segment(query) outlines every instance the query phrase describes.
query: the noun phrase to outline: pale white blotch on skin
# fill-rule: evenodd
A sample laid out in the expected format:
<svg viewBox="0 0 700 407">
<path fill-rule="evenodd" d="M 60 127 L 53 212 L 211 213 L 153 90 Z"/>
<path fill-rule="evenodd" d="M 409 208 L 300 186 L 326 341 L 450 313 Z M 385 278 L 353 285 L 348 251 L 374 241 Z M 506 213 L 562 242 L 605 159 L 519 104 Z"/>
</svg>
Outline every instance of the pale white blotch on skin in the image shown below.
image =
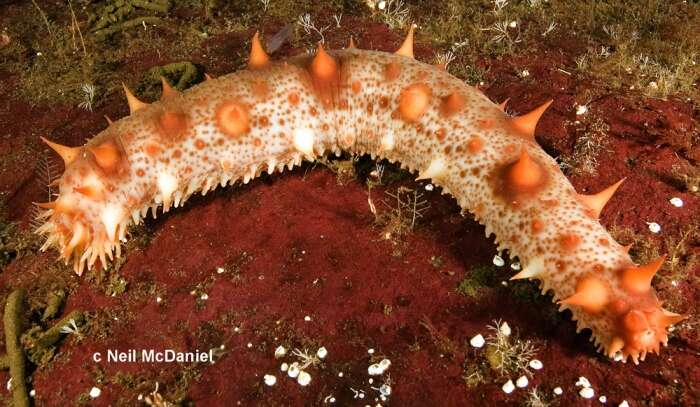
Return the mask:
<svg viewBox="0 0 700 407">
<path fill-rule="evenodd" d="M 164 172 L 158 173 L 157 181 L 157 185 L 161 195 L 163 202 L 169 202 L 173 194 L 178 188 L 178 181 L 176 177 L 171 174 Z"/>
<path fill-rule="evenodd" d="M 446 168 L 446 163 L 443 157 L 437 157 L 432 160 L 426 170 L 420 173 L 420 176 L 416 179 L 420 180 L 427 179 L 434 179 L 441 178 L 445 172 Z"/>
<path fill-rule="evenodd" d="M 106 207 L 103 211 L 101 217 L 107 236 L 110 241 L 114 241 L 117 229 L 122 220 L 124 216 L 124 211 L 122 207 L 118 205 L 113 204 Z"/>
<path fill-rule="evenodd" d="M 295 148 L 307 156 L 312 157 L 314 156 L 314 148 L 315 138 L 314 133 L 311 129 L 307 128 L 299 128 L 294 131 L 293 136 L 293 143 Z"/>
<path fill-rule="evenodd" d="M 388 151 L 393 149 L 395 141 L 393 132 L 389 129 L 382 138 L 381 141 L 381 147 L 382 151 Z"/>
</svg>

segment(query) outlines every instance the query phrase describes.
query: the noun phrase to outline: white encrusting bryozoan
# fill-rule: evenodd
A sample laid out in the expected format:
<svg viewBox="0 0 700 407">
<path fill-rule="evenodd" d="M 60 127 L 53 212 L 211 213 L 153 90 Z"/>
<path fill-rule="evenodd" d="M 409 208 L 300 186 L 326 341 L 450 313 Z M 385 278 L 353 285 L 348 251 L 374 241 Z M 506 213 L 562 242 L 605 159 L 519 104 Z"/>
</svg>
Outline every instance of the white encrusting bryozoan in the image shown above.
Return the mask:
<svg viewBox="0 0 700 407">
<path fill-rule="evenodd" d="M 331 153 L 367 154 L 399 163 L 454 196 L 458 204 L 485 226 L 487 235 L 495 234 L 498 253 L 506 250 L 523 265 L 514 278 L 539 279 L 543 292 L 551 291 L 561 310 L 570 309 L 579 330 L 588 328 L 598 348 L 611 356 L 621 353 L 637 362 L 669 340 L 665 328 L 683 317 L 662 309 L 650 284 L 663 259 L 641 267 L 632 262 L 625 247 L 618 244 L 598 222 L 598 216 L 621 182 L 593 195 L 579 195 L 558 168 L 557 162 L 540 148 L 535 141 L 535 126 L 551 101 L 522 116 L 511 117 L 480 92 L 439 68 L 413 60 L 412 31 L 396 54 L 350 48 L 329 53 L 320 46 L 315 56 L 302 56 L 285 62 L 272 62 L 255 35 L 248 69 L 207 81 L 179 94 L 164 81 L 163 98 L 149 105 L 140 101 L 125 88 L 132 115 L 113 123 L 82 147 L 67 147 L 45 140 L 63 159 L 67 169 L 60 179 L 58 199 L 41 205 L 46 223 L 37 230 L 48 237 L 43 249 L 55 247 L 66 262 L 72 261 L 77 274 L 99 262 L 105 267 L 114 256 L 119 257 L 128 226 L 162 207 L 164 212 L 181 205 L 197 192 L 204 192 L 239 181 L 245 184 L 265 171 L 273 173 Z M 493 264 L 502 265 L 503 258 L 497 257 Z"/>
</svg>

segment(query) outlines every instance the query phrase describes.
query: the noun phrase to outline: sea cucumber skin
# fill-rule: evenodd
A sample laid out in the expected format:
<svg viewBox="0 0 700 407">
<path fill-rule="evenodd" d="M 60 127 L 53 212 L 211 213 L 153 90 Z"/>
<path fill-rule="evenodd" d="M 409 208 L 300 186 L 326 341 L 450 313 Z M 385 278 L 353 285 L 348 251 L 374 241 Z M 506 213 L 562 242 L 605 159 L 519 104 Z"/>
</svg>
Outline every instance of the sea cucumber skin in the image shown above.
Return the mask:
<svg viewBox="0 0 700 407">
<path fill-rule="evenodd" d="M 590 328 L 596 345 L 611 355 L 618 351 L 636 361 L 668 341 L 665 328 L 679 317 L 662 309 L 651 287 L 647 290 L 631 290 L 624 284 L 623 273 L 636 267 L 623 247 L 613 240 L 559 169 L 558 164 L 539 147 L 533 139 L 513 125 L 513 120 L 481 93 L 443 70 L 400 55 L 352 49 L 324 54 L 336 63 L 335 69 L 317 70 L 311 56 L 276 62 L 206 81 L 183 93 L 166 97 L 115 122 L 79 149 L 60 180 L 60 194 L 54 206 L 46 211 L 47 222 L 38 231 L 48 236 L 45 248 L 57 247 L 66 261 L 72 258 L 77 273 L 99 260 L 104 267 L 125 238 L 127 227 L 163 205 L 165 211 L 181 205 L 190 195 L 240 180 L 246 183 L 264 171 L 271 173 L 332 152 L 346 151 L 386 158 L 429 178 L 486 226 L 486 235 L 495 234 L 499 250 L 506 249 L 526 267 L 521 276 L 541 280 L 543 292 L 552 290 L 554 302 L 582 292 L 592 292 L 594 305 L 562 303 L 560 309 L 570 309 L 579 329 Z M 542 174 L 532 188 L 512 188 L 510 174 L 525 154 Z M 457 98 L 460 103 L 450 104 L 450 97 Z"/>
</svg>

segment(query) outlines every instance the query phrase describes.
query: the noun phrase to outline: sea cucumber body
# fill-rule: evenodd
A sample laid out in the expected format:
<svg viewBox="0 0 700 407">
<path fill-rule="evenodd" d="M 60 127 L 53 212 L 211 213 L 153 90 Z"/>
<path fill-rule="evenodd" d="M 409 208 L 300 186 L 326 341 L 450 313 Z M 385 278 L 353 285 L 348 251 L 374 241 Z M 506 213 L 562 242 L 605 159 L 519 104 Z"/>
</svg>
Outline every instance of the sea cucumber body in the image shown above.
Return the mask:
<svg viewBox="0 0 700 407">
<path fill-rule="evenodd" d="M 400 55 L 352 49 L 272 63 L 209 80 L 181 94 L 172 94 L 114 123 L 83 146 L 73 150 L 61 180 L 59 199 L 46 211 L 47 222 L 39 231 L 49 236 L 45 247 L 57 247 L 66 261 L 72 258 L 77 272 L 119 252 L 119 240 L 125 239 L 127 226 L 162 205 L 165 211 L 181 205 L 190 195 L 240 180 L 246 183 L 264 171 L 271 173 L 332 152 L 346 151 L 386 158 L 429 178 L 486 226 L 487 235 L 495 232 L 500 250 L 506 249 L 526 267 L 522 276 L 542 280 L 543 291 L 553 290 L 555 300 L 571 297 L 583 290 L 593 290 L 594 304 L 579 300 L 560 307 L 571 309 L 579 329 L 590 328 L 598 347 L 623 353 L 636 359 L 667 340 L 665 315 L 652 289 L 631 292 L 620 275 L 635 266 L 626 252 L 597 221 L 597 214 L 585 204 L 551 158 L 498 107 L 477 90 L 439 69 Z M 630 313 L 639 310 L 643 318 L 628 322 Z M 635 339 L 639 332 L 654 338 Z"/>
</svg>

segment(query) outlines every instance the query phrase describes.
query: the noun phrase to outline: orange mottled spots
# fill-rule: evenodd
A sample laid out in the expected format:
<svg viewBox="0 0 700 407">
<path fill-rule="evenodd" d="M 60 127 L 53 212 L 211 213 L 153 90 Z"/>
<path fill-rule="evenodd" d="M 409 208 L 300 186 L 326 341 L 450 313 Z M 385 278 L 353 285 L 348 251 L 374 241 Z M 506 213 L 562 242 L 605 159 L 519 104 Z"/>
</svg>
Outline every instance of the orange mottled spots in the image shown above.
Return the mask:
<svg viewBox="0 0 700 407">
<path fill-rule="evenodd" d="M 441 104 L 441 112 L 444 116 L 448 117 L 462 110 L 465 106 L 465 99 L 463 95 L 457 92 L 453 92 L 443 98 Z"/>
<path fill-rule="evenodd" d="M 600 238 L 599 240 L 599 244 L 602 246 L 609 246 L 610 243 L 608 239 L 606 238 Z"/>
<path fill-rule="evenodd" d="M 494 121 L 490 119 L 479 119 L 481 120 L 477 120 L 477 125 L 482 129 L 489 129 L 493 127 L 494 123 Z"/>
<path fill-rule="evenodd" d="M 544 224 L 541 220 L 537 219 L 536 219 L 531 222 L 531 228 L 533 233 L 538 233 L 542 231 L 544 227 Z"/>
<path fill-rule="evenodd" d="M 161 149 L 159 145 L 152 143 L 145 145 L 145 153 L 151 157 L 155 157 L 156 156 L 160 153 Z"/>
<path fill-rule="evenodd" d="M 353 92 L 357 94 L 358 93 L 361 91 L 361 85 L 359 81 L 353 81 L 351 85 L 351 88 Z"/>
<path fill-rule="evenodd" d="M 145 175 L 145 171 L 143 169 L 139 169 L 136 171 L 136 175 L 140 177 L 146 176 Z"/>
<path fill-rule="evenodd" d="M 156 117 L 156 126 L 163 137 L 168 140 L 175 140 L 184 135 L 188 128 L 188 119 L 187 115 L 181 112 L 169 111 L 165 111 Z"/>
<path fill-rule="evenodd" d="M 269 120 L 267 116 L 261 116 L 259 120 L 259 124 L 262 126 L 268 126 L 269 124 Z"/>
<path fill-rule="evenodd" d="M 481 138 L 477 136 L 472 136 L 468 142 L 467 143 L 467 149 L 468 149 L 470 153 L 475 154 L 479 152 L 483 147 L 483 142 Z"/>
<path fill-rule="evenodd" d="M 309 114 L 312 116 L 317 116 L 318 112 L 318 110 L 314 107 L 312 106 L 309 110 Z"/>
<path fill-rule="evenodd" d="M 326 123 L 325 122 L 322 126 L 322 130 L 326 132 L 329 131 L 329 125 Z"/>
<path fill-rule="evenodd" d="M 288 100 L 291 105 L 295 106 L 299 104 L 300 100 L 300 98 L 298 94 L 296 93 L 290 93 L 288 96 Z"/>
<path fill-rule="evenodd" d="M 255 79 L 251 84 L 251 90 L 252 94 L 261 99 L 265 99 L 269 97 L 270 91 L 269 87 L 267 82 L 261 79 Z"/>
<path fill-rule="evenodd" d="M 400 76 L 401 70 L 401 68 L 399 64 L 395 62 L 391 62 L 386 65 L 385 64 L 384 75 L 387 81 L 391 81 L 396 79 Z"/>
<path fill-rule="evenodd" d="M 262 141 L 261 139 L 256 137 L 253 141 L 253 145 L 256 147 L 260 147 L 262 145 Z"/>
<path fill-rule="evenodd" d="M 516 150 L 516 146 L 513 144 L 508 144 L 505 148 L 504 150 L 506 154 L 511 154 L 515 152 Z"/>
<path fill-rule="evenodd" d="M 122 154 L 119 146 L 115 140 L 108 140 L 95 147 L 89 147 L 89 151 L 93 154 L 98 166 L 107 173 L 112 173 L 116 171 L 121 163 L 122 159 Z"/>
<path fill-rule="evenodd" d="M 571 251 L 575 249 L 581 241 L 580 237 L 574 234 L 564 234 L 559 237 L 559 242 L 561 246 L 564 250 Z"/>
<path fill-rule="evenodd" d="M 445 128 L 439 128 L 435 133 L 437 140 L 443 142 L 446 136 L 446 132 Z"/>
<path fill-rule="evenodd" d="M 195 140 L 194 144 L 197 149 L 202 150 L 206 147 L 206 143 L 202 140 L 200 139 L 196 139 L 198 140 Z"/>
<path fill-rule="evenodd" d="M 388 107 L 389 103 L 389 98 L 385 96 L 382 96 L 379 100 L 379 106 L 384 109 Z"/>
<path fill-rule="evenodd" d="M 243 135 L 249 131 L 249 118 L 246 107 L 237 101 L 226 101 L 219 106 L 216 111 L 216 123 L 221 130 L 230 137 L 237 138 Z"/>
<path fill-rule="evenodd" d="M 128 144 L 132 142 L 134 138 L 134 135 L 131 133 L 125 133 L 121 135 L 120 138 L 124 144 L 125 143 Z"/>
<path fill-rule="evenodd" d="M 181 157 L 182 155 L 182 151 L 180 149 L 176 149 L 173 153 L 173 157 L 177 159 Z"/>
<path fill-rule="evenodd" d="M 93 186 L 83 186 L 79 187 L 73 187 L 74 191 L 93 200 L 102 200 L 103 196 L 101 189 Z"/>
<path fill-rule="evenodd" d="M 410 122 L 416 122 L 427 110 L 429 106 L 431 98 L 431 90 L 426 84 L 418 83 L 409 86 L 403 89 L 399 98 L 399 112 L 403 120 Z"/>
</svg>

